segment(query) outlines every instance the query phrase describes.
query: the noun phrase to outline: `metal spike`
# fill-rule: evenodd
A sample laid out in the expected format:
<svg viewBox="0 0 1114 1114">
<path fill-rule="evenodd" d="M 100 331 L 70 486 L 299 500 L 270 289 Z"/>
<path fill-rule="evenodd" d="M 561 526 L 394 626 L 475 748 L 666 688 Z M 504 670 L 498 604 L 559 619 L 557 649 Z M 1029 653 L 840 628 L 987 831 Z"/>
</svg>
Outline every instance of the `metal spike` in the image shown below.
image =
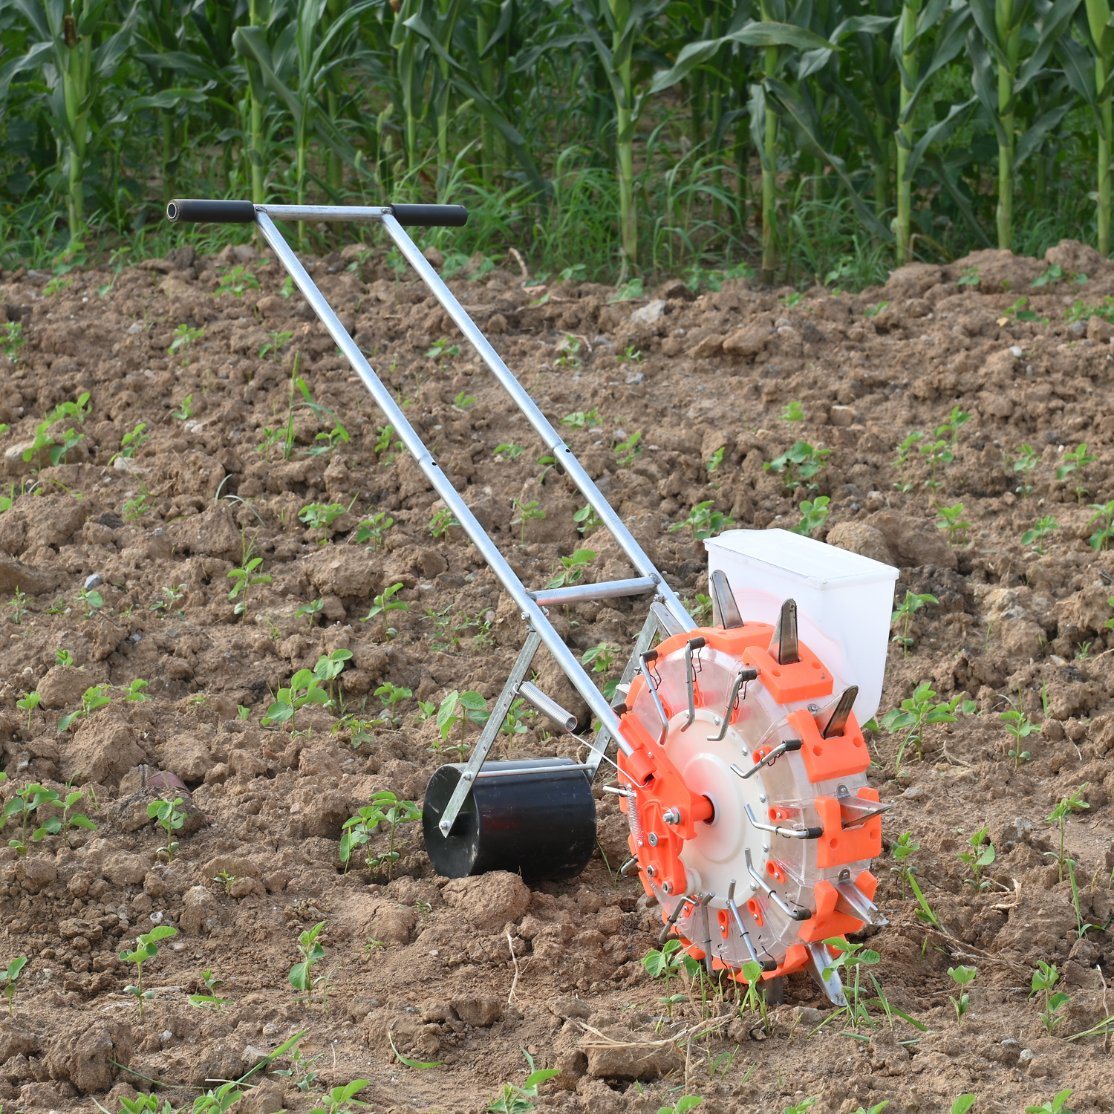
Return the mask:
<svg viewBox="0 0 1114 1114">
<path fill-rule="evenodd" d="M 769 652 L 780 665 L 795 664 L 800 660 L 798 635 L 797 606 L 794 599 L 786 599 L 782 606 L 769 648 Z"/>
<path fill-rule="evenodd" d="M 833 957 L 824 944 L 809 941 L 806 945 L 812 967 L 812 972 L 829 1000 L 834 1006 L 846 1006 L 847 1002 L 838 971 L 832 970 L 825 976 L 824 972 L 832 963 Z"/>
<path fill-rule="evenodd" d="M 693 723 L 695 716 L 695 690 L 697 673 L 700 672 L 699 663 L 699 652 L 706 644 L 704 637 L 695 637 L 687 641 L 684 655 L 687 702 L 687 718 L 681 730 L 685 731 Z"/>
<path fill-rule="evenodd" d="M 713 623 L 724 629 L 733 629 L 743 626 L 743 620 L 725 573 L 721 570 L 715 570 L 710 574 L 709 583 L 713 606 Z"/>
<path fill-rule="evenodd" d="M 873 817 L 879 815 L 892 807 L 892 802 L 878 802 L 850 794 L 846 787 L 841 785 L 837 790 L 836 799 L 840 807 L 841 815 L 841 825 L 845 829 L 858 827 Z"/>
<path fill-rule="evenodd" d="M 868 925 L 884 925 L 888 922 L 875 905 L 852 881 L 839 881 L 834 884 L 837 894 L 836 911 L 852 916 Z"/>
<path fill-rule="evenodd" d="M 659 937 L 659 944 L 664 944 L 676 923 L 683 913 L 686 905 L 694 905 L 695 901 L 693 897 L 689 895 L 684 895 L 680 899 L 666 922 Z"/>
<path fill-rule="evenodd" d="M 859 691 L 858 685 L 851 685 L 844 690 L 839 699 L 826 726 L 821 733 L 824 739 L 843 735 Z"/>
</svg>

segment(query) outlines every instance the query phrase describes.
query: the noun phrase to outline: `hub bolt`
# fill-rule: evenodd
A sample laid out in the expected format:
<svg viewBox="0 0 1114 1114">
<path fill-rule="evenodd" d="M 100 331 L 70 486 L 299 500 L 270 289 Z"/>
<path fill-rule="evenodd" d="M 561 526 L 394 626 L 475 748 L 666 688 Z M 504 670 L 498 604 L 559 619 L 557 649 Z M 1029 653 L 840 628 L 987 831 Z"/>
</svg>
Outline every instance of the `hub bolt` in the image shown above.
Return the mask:
<svg viewBox="0 0 1114 1114">
<path fill-rule="evenodd" d="M 681 818 L 680 809 L 673 807 L 664 812 L 662 819 L 666 824 L 675 825 L 680 823 Z"/>
<path fill-rule="evenodd" d="M 667 881 L 663 881 L 661 889 L 662 888 L 663 893 L 667 894 L 671 894 L 672 890 L 671 882 Z"/>
<path fill-rule="evenodd" d="M 647 837 L 650 846 L 655 847 L 657 846 L 659 841 L 656 833 L 650 832 Z"/>
</svg>

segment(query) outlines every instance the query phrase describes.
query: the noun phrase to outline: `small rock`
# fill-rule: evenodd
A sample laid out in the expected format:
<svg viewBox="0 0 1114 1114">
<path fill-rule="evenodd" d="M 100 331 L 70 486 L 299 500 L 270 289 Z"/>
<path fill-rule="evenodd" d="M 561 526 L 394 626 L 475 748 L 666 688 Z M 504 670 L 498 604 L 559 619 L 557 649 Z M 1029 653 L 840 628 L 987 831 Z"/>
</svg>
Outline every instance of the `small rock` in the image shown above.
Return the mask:
<svg viewBox="0 0 1114 1114">
<path fill-rule="evenodd" d="M 659 1078 L 681 1068 L 684 1062 L 683 1057 L 674 1045 L 615 1044 L 582 1046 L 587 1055 L 587 1073 L 589 1077 L 599 1079 L 650 1080 Z"/>
<path fill-rule="evenodd" d="M 220 922 L 222 913 L 219 901 L 213 893 L 204 886 L 195 886 L 188 889 L 183 899 L 183 910 L 178 919 L 179 928 L 185 935 L 206 935 Z"/>
<path fill-rule="evenodd" d="M 452 1001 L 451 1006 L 456 1015 L 467 1025 L 474 1027 L 489 1027 L 501 1019 L 503 1015 L 502 1002 L 495 998 L 479 998 L 461 999 Z"/>
<path fill-rule="evenodd" d="M 661 299 L 655 299 L 647 304 L 634 310 L 630 316 L 631 323 L 636 325 L 649 326 L 653 325 L 660 321 L 665 314 L 666 302 Z"/>
<path fill-rule="evenodd" d="M 460 910 L 474 927 L 497 932 L 509 922 L 515 922 L 528 911 L 532 895 L 520 876 L 504 871 L 497 871 L 481 875 L 450 880 L 443 891 L 447 904 Z"/>
<path fill-rule="evenodd" d="M 99 572 L 95 572 L 86 577 L 84 583 L 84 588 L 87 592 L 100 586 L 104 583 L 103 577 Z"/>
</svg>

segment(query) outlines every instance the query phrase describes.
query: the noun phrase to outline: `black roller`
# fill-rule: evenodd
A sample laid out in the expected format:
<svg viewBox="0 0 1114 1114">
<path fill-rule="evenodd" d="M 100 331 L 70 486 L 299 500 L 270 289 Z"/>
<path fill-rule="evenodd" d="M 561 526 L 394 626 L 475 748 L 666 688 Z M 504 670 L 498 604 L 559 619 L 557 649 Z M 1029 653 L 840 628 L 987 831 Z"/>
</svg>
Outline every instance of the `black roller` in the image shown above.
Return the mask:
<svg viewBox="0 0 1114 1114">
<path fill-rule="evenodd" d="M 498 870 L 518 872 L 527 880 L 557 879 L 574 876 L 584 868 L 594 851 L 596 834 L 595 803 L 584 767 L 565 758 L 486 762 L 448 836 L 442 835 L 437 824 L 466 767 L 460 763 L 441 766 L 428 782 L 423 811 L 423 829 L 427 853 L 435 869 L 445 877 L 460 877 Z"/>
</svg>

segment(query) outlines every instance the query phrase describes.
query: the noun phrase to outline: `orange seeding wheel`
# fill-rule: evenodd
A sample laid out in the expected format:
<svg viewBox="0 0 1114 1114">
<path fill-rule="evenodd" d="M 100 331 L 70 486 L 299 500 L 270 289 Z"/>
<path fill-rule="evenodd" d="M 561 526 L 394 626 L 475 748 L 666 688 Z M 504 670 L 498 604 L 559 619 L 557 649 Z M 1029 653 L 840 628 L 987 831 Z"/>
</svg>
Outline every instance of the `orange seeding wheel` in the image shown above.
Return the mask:
<svg viewBox="0 0 1114 1114">
<path fill-rule="evenodd" d="M 621 804 L 630 824 L 629 846 L 645 890 L 660 904 L 663 920 L 710 972 L 724 970 L 741 980 L 745 963 L 758 963 L 767 979 L 814 965 L 818 975 L 831 959 L 823 941 L 883 922 L 873 903 L 877 882 L 869 867 L 882 848 L 879 794 L 867 785 L 868 749 L 851 708 L 857 689 L 842 690 L 829 669 L 803 644 L 783 663 L 774 627 L 762 622 L 730 628 L 702 628 L 668 638 L 643 657 L 643 667 L 630 686 L 619 723 L 634 753 L 617 759 L 625 792 Z"/>
</svg>

